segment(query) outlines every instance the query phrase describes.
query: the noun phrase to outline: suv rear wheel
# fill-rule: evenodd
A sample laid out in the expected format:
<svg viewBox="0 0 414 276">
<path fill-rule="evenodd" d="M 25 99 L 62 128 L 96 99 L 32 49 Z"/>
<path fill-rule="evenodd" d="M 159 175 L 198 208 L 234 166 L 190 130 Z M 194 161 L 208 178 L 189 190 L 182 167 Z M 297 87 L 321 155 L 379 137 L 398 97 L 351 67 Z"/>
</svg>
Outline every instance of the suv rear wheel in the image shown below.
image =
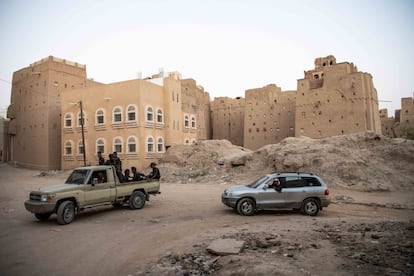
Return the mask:
<svg viewBox="0 0 414 276">
<path fill-rule="evenodd" d="M 254 214 L 255 210 L 255 203 L 252 199 L 248 198 L 242 198 L 237 204 L 237 210 L 240 215 L 250 216 Z"/>
<path fill-rule="evenodd" d="M 304 200 L 302 204 L 302 213 L 306 215 L 313 216 L 317 215 L 319 211 L 319 206 L 318 202 L 315 199 L 309 198 L 305 200 Z"/>
</svg>

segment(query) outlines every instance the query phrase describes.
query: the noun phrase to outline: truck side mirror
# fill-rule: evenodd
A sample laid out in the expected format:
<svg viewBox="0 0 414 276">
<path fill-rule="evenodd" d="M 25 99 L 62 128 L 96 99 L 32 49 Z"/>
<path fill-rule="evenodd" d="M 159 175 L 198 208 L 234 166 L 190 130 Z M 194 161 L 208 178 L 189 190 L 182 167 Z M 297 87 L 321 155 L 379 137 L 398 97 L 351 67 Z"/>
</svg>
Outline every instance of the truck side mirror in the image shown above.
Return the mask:
<svg viewBox="0 0 414 276">
<path fill-rule="evenodd" d="M 269 187 L 268 184 L 264 184 L 263 189 L 264 190 L 265 190 Z"/>
</svg>

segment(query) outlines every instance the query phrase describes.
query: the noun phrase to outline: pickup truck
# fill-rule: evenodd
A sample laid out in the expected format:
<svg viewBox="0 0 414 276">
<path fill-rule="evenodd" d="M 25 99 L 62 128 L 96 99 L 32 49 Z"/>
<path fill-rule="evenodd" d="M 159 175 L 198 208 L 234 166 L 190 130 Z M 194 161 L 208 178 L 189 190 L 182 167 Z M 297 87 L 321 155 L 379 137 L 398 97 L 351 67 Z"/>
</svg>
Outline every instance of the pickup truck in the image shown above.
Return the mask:
<svg viewBox="0 0 414 276">
<path fill-rule="evenodd" d="M 62 225 L 71 223 L 75 219 L 75 214 L 89 208 L 111 204 L 115 207 L 120 207 L 127 203 L 131 209 L 141 209 L 149 199 L 150 195 L 155 195 L 160 193 L 160 183 L 158 179 L 150 179 L 132 182 L 120 182 L 113 166 L 88 166 L 74 169 L 64 184 L 49 186 L 41 188 L 37 191 L 31 191 L 29 200 L 25 201 L 25 207 L 29 212 L 34 213 L 35 217 L 41 221 L 48 220 L 54 212 L 57 216 L 57 222 Z"/>
</svg>

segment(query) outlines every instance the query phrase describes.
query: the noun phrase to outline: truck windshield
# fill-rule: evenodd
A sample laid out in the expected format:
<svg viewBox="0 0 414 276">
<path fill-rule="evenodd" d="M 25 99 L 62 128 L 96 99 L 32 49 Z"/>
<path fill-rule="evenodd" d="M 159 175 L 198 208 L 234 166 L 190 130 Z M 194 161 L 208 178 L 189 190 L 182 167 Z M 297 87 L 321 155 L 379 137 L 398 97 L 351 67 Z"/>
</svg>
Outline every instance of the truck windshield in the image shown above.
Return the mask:
<svg viewBox="0 0 414 276">
<path fill-rule="evenodd" d="M 88 175 L 89 170 L 74 170 L 68 178 L 65 183 L 66 184 L 84 184 Z"/>
<path fill-rule="evenodd" d="M 254 181 L 250 184 L 246 185 L 248 187 L 252 188 L 256 188 L 261 184 L 268 180 L 270 178 L 267 176 L 266 176 L 259 178 L 260 179 Z"/>
</svg>

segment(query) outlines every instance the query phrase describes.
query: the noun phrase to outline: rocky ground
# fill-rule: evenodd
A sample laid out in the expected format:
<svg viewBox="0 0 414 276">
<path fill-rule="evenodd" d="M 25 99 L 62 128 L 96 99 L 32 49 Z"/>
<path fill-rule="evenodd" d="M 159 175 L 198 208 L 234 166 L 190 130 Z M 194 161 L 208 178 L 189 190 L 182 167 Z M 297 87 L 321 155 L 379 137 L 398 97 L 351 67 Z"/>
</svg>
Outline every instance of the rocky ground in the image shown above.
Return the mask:
<svg viewBox="0 0 414 276">
<path fill-rule="evenodd" d="M 280 233 L 280 229 L 270 228 L 260 232 L 250 232 L 247 228 L 235 233 L 230 233 L 220 237 L 224 239 L 233 239 L 244 241 L 244 246 L 238 255 L 217 256 L 206 251 L 207 244 L 197 244 L 194 251 L 180 255 L 169 252 L 156 263 L 149 264 L 135 275 L 280 275 L 414 275 L 414 221 L 374 221 L 354 223 L 350 224 L 345 220 L 334 220 L 321 225 L 315 222 L 308 228 Z"/>
</svg>

